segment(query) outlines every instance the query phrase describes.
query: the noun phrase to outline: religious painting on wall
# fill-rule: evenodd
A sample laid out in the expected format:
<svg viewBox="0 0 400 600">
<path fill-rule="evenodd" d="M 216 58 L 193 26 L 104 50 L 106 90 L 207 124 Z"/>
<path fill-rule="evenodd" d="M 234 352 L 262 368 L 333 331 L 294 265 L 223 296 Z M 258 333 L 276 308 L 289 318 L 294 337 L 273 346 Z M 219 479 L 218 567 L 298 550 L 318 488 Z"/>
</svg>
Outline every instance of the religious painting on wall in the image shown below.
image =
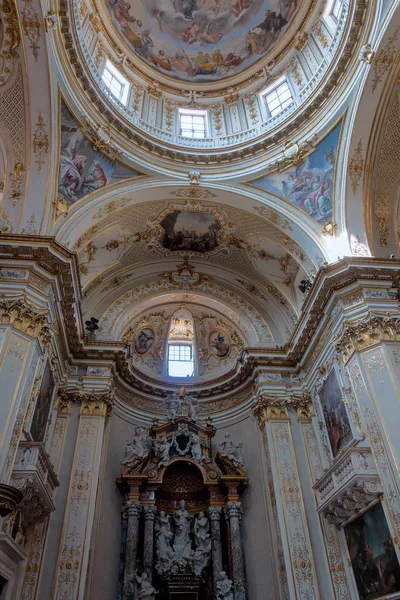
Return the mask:
<svg viewBox="0 0 400 600">
<path fill-rule="evenodd" d="M 111 19 L 119 33 L 137 57 L 163 74 L 179 80 L 193 82 L 205 82 L 218 81 L 238 74 L 263 58 L 285 33 L 293 21 L 300 4 L 294 0 L 137 0 L 133 3 L 122 0 L 106 0 Z"/>
<path fill-rule="evenodd" d="M 340 123 L 317 145 L 314 152 L 304 159 L 300 165 L 290 168 L 283 172 L 269 175 L 252 181 L 250 184 L 287 199 L 303 210 L 317 221 L 321 223 L 332 218 L 332 203 L 336 157 L 340 133 Z"/>
<path fill-rule="evenodd" d="M 332 451 L 334 458 L 353 438 L 350 423 L 343 400 L 343 396 L 336 373 L 333 369 L 319 391 L 319 395 L 323 411 L 325 422 Z"/>
<path fill-rule="evenodd" d="M 51 371 L 49 362 L 47 362 L 43 374 L 39 394 L 33 414 L 30 429 L 30 434 L 35 442 L 40 442 L 44 441 L 45 434 L 54 391 L 55 387 L 55 383 L 53 375 Z"/>
<path fill-rule="evenodd" d="M 58 194 L 67 201 L 68 205 L 71 205 L 85 196 L 109 184 L 139 176 L 140 173 L 106 157 L 102 154 L 94 150 L 92 144 L 84 135 L 79 124 L 63 101 L 61 101 L 61 140 L 60 163 L 58 185 Z"/>
<path fill-rule="evenodd" d="M 182 211 L 177 210 L 167 215 L 160 224 L 164 230 L 164 234 L 162 242 L 163 246 L 172 251 L 191 251 L 203 253 L 210 251 L 218 246 L 218 239 L 217 237 L 220 225 L 216 218 L 209 213 Z"/>
<path fill-rule="evenodd" d="M 348 525 L 344 529 L 356 583 L 360 600 L 371 600 L 384 597 L 400 591 L 400 568 L 382 505 L 378 503 Z"/>
<path fill-rule="evenodd" d="M 148 328 L 143 328 L 145 329 L 140 330 L 136 336 L 135 341 L 135 350 L 137 354 L 142 355 L 147 353 L 151 348 L 153 344 L 154 340 L 154 333 L 152 329 Z"/>
<path fill-rule="evenodd" d="M 209 342 L 211 349 L 214 355 L 219 358 L 225 358 L 229 354 L 230 348 L 230 343 L 228 338 L 225 333 L 219 331 L 215 331 L 210 334 Z"/>
</svg>

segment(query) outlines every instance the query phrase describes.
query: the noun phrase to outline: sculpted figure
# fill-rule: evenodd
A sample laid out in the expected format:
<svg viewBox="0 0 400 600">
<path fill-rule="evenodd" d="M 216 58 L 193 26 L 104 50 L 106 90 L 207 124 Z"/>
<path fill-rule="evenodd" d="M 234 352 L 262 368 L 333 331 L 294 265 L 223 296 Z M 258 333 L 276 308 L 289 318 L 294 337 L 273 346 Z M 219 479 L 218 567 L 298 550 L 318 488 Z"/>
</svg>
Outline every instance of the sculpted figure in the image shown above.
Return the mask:
<svg viewBox="0 0 400 600">
<path fill-rule="evenodd" d="M 202 511 L 200 512 L 195 522 L 194 531 L 195 535 L 196 549 L 194 556 L 194 570 L 196 575 L 200 576 L 202 571 L 209 563 L 211 555 L 211 541 L 209 521 Z"/>
<path fill-rule="evenodd" d="M 156 540 L 156 554 L 157 558 L 156 563 L 156 570 L 161 575 L 167 573 L 170 569 L 174 553 L 170 545 L 170 541 L 173 535 L 171 531 L 169 518 L 163 510 L 159 514 L 155 524 Z"/>
<path fill-rule="evenodd" d="M 202 447 L 202 442 L 200 438 L 197 434 L 193 433 L 190 434 L 191 438 L 191 450 L 192 456 L 197 462 L 201 463 L 203 462 Z"/>
<path fill-rule="evenodd" d="M 178 411 L 180 407 L 180 399 L 178 395 L 174 392 L 167 398 L 165 402 L 167 411 L 167 416 L 168 420 L 174 422 Z"/>
<path fill-rule="evenodd" d="M 217 584 L 217 600 L 234 600 L 233 589 L 233 585 L 232 581 L 228 579 L 226 574 L 223 570 L 220 574 L 220 578 Z"/>
<path fill-rule="evenodd" d="M 241 455 L 241 449 L 243 445 L 242 443 L 236 444 L 232 441 L 229 433 L 226 433 L 224 441 L 219 445 L 219 451 L 222 457 L 226 457 L 231 460 L 236 467 L 245 465 L 243 459 Z"/>
<path fill-rule="evenodd" d="M 185 508 L 185 501 L 181 500 L 178 510 L 174 513 L 173 517 L 175 525 L 175 537 L 173 547 L 175 554 L 176 563 L 185 565 L 187 560 L 189 560 L 191 552 L 191 547 L 189 535 L 190 533 L 190 522 L 191 518 L 188 512 Z"/>
<path fill-rule="evenodd" d="M 152 438 L 148 436 L 144 438 L 139 427 L 135 427 L 133 438 L 127 442 L 125 448 L 124 457 L 122 463 L 124 465 L 133 468 L 144 462 L 149 457 L 151 450 Z"/>
<path fill-rule="evenodd" d="M 171 445 L 168 441 L 166 437 L 163 437 L 155 441 L 155 448 L 157 455 L 160 459 L 158 466 L 160 468 L 168 465 L 169 459 L 169 453 Z"/>
<path fill-rule="evenodd" d="M 196 422 L 198 419 L 198 400 L 195 398 L 191 396 L 187 395 L 184 396 L 185 403 L 188 407 L 188 416 L 190 421 Z"/>
<path fill-rule="evenodd" d="M 138 582 L 139 586 L 138 593 L 138 598 L 141 600 L 154 600 L 156 595 L 158 594 L 158 590 L 153 587 L 150 581 L 148 574 L 144 571 L 140 578 L 136 573 L 136 578 Z"/>
</svg>

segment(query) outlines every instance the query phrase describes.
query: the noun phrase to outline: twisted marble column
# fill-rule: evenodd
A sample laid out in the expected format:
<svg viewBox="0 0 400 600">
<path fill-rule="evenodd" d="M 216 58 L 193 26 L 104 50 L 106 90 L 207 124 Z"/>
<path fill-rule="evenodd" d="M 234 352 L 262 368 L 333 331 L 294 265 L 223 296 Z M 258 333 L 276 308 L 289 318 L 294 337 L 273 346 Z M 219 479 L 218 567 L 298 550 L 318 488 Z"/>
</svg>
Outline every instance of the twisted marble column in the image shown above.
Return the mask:
<svg viewBox="0 0 400 600">
<path fill-rule="evenodd" d="M 211 524 L 212 553 L 213 582 L 214 595 L 216 596 L 216 584 L 219 579 L 221 571 L 223 570 L 222 555 L 220 520 L 222 508 L 220 507 L 210 507 L 208 510 L 208 514 Z"/>
<path fill-rule="evenodd" d="M 128 519 L 126 545 L 125 560 L 124 583 L 124 600 L 133 600 L 135 588 L 136 563 L 138 534 L 138 522 L 140 514 L 141 506 L 138 502 L 130 501 L 126 501 L 126 514 Z"/>
<path fill-rule="evenodd" d="M 144 516 L 145 520 L 144 533 L 143 566 L 143 570 L 147 572 L 149 576 L 149 580 L 151 581 L 153 569 L 154 553 L 154 520 L 156 512 L 156 507 L 153 505 L 149 505 L 144 507 Z"/>
<path fill-rule="evenodd" d="M 234 594 L 235 600 L 246 600 L 246 598 L 244 564 L 241 539 L 240 524 L 242 509 L 239 502 L 228 502 L 225 512 L 229 520 L 231 541 L 232 559 L 233 570 L 232 577 L 234 585 Z"/>
</svg>

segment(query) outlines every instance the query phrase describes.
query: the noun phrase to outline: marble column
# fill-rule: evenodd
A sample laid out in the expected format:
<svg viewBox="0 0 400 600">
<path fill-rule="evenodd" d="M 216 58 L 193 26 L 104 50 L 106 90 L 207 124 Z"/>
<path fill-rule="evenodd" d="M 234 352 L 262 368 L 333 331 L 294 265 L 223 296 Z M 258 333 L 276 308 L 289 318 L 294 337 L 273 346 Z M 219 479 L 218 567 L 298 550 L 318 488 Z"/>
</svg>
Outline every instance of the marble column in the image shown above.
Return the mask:
<svg viewBox="0 0 400 600">
<path fill-rule="evenodd" d="M 234 592 L 235 600 L 246 600 L 245 581 L 244 564 L 242 547 L 240 525 L 242 510 L 241 506 L 239 502 L 228 502 L 225 511 L 229 520 L 231 541 L 232 557 L 233 570 L 232 577 L 234 585 Z"/>
<path fill-rule="evenodd" d="M 154 552 L 154 520 L 156 512 L 156 507 L 153 505 L 144 506 L 143 510 L 145 519 L 144 536 L 143 566 L 143 570 L 149 574 L 150 581 L 152 577 L 153 568 Z"/>
<path fill-rule="evenodd" d="M 139 519 L 141 508 L 140 503 L 132 501 L 126 501 L 126 513 L 128 522 L 127 529 L 126 549 L 125 556 L 124 587 L 124 591 L 123 600 L 133 600 L 135 587 L 136 563 L 137 554 L 138 532 Z"/>
<path fill-rule="evenodd" d="M 221 507 L 210 507 L 208 510 L 208 515 L 210 519 L 211 525 L 212 551 L 213 584 L 214 595 L 216 595 L 216 584 L 219 579 L 221 571 L 223 570 L 222 555 L 220 520 L 222 511 Z"/>
</svg>

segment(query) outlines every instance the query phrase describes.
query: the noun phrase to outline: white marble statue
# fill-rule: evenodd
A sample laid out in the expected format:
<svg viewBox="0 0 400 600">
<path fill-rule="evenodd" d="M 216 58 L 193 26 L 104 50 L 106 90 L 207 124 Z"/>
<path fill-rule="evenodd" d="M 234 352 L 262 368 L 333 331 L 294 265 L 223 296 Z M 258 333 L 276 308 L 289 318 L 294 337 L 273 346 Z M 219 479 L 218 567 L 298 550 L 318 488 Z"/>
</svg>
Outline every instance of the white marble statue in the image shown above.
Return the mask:
<svg viewBox="0 0 400 600">
<path fill-rule="evenodd" d="M 217 589 L 217 600 L 234 600 L 233 589 L 233 585 L 232 581 L 228 579 L 226 574 L 223 570 L 220 574 L 219 580 L 216 585 Z"/>
<path fill-rule="evenodd" d="M 136 573 L 136 579 L 139 585 L 138 593 L 138 597 L 140 600 L 144 599 L 145 600 L 154 600 L 158 592 L 152 585 L 149 577 L 147 573 L 143 572 L 142 576 L 140 578 Z"/>
<path fill-rule="evenodd" d="M 211 538 L 209 521 L 202 511 L 200 512 L 196 519 L 194 527 L 196 549 L 194 555 L 194 570 L 196 575 L 200 576 L 203 570 L 209 563 L 211 555 Z"/>
<path fill-rule="evenodd" d="M 159 574 L 163 575 L 169 572 L 173 559 L 174 553 L 170 543 L 173 534 L 170 527 L 170 521 L 168 515 L 163 511 L 161 511 L 158 516 L 155 523 L 156 543 L 156 569 Z"/>
<path fill-rule="evenodd" d="M 171 444 L 166 437 L 163 437 L 155 440 L 154 445 L 157 456 L 160 460 L 157 466 L 160 468 L 168 465 L 169 459 L 169 455 Z"/>
<path fill-rule="evenodd" d="M 132 438 L 125 445 L 124 457 L 122 463 L 124 465 L 133 468 L 146 460 L 150 455 L 152 444 L 152 438 L 149 436 L 144 436 L 141 431 L 140 427 L 136 427 Z"/>
<path fill-rule="evenodd" d="M 175 512 L 173 516 L 175 527 L 175 536 L 173 546 L 175 557 L 175 561 L 179 564 L 185 564 L 190 558 L 191 553 L 190 530 L 190 524 L 191 518 L 185 507 L 185 501 L 181 499 L 179 507 Z"/>
<path fill-rule="evenodd" d="M 189 395 L 185 395 L 184 398 L 185 404 L 187 405 L 188 409 L 188 416 L 190 421 L 196 422 L 198 419 L 198 400 L 195 398 Z"/>
<path fill-rule="evenodd" d="M 200 463 L 204 462 L 203 461 L 202 448 L 202 441 L 198 435 L 194 433 L 190 432 L 191 444 L 191 452 L 193 459 Z"/>
<path fill-rule="evenodd" d="M 221 456 L 226 457 L 231 460 L 236 467 L 245 465 L 241 454 L 242 442 L 236 444 L 232 441 L 229 433 L 225 433 L 225 438 L 223 442 L 219 444 L 219 451 Z"/>
<path fill-rule="evenodd" d="M 177 393 L 173 392 L 170 396 L 166 398 L 165 402 L 167 413 L 167 417 L 169 421 L 175 422 L 175 419 L 179 409 L 181 405 L 180 399 Z"/>
</svg>

